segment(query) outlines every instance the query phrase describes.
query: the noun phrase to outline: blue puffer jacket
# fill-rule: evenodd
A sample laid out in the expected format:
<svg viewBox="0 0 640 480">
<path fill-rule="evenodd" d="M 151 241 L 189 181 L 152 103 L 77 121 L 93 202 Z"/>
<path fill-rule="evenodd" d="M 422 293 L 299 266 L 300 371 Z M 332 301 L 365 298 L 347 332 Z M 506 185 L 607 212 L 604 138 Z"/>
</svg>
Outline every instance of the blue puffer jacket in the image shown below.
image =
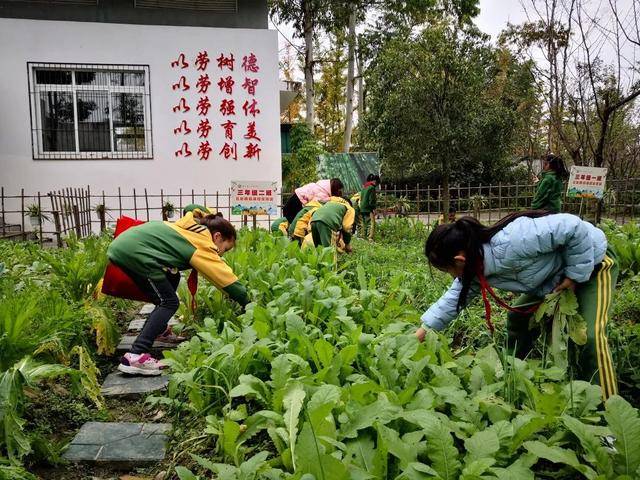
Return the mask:
<svg viewBox="0 0 640 480">
<path fill-rule="evenodd" d="M 524 217 L 518 218 L 499 232 L 484 247 L 484 274 L 489 284 L 494 287 L 513 292 L 534 294 L 542 297 L 552 291 L 561 281 L 563 277 L 568 277 L 578 283 L 586 282 L 590 278 L 595 266 L 602 262 L 606 254 L 607 242 L 605 235 L 601 230 L 573 215 L 567 214 L 557 214 L 535 219 Z M 455 279 L 448 291 L 424 313 L 421 319 L 425 327 L 440 330 L 445 328 L 457 315 L 457 304 L 462 285 L 460 279 Z M 479 294 L 479 284 L 475 280 L 471 286 L 467 301 Z"/>
</svg>

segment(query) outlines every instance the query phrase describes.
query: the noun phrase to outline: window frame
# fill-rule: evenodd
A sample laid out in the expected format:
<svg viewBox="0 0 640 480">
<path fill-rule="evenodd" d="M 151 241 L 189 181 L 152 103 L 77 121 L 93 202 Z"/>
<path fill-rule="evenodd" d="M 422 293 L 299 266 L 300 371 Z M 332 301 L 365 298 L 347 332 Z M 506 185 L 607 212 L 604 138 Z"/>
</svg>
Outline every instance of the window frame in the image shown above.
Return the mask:
<svg viewBox="0 0 640 480">
<path fill-rule="evenodd" d="M 150 72 L 149 65 L 115 64 L 92 64 L 41 62 L 27 62 L 28 84 L 28 91 L 30 107 L 31 136 L 33 160 L 153 160 L 153 151 Z M 74 117 L 73 124 L 75 151 L 44 151 L 43 127 L 39 97 L 41 92 L 55 92 L 72 93 Z M 109 132 L 111 151 L 80 151 L 79 132 L 79 123 L 77 119 L 77 94 L 82 91 L 106 93 L 109 112 Z M 114 151 L 115 141 L 115 133 L 113 123 L 112 94 L 125 93 L 142 95 L 143 113 L 144 151 Z M 132 72 L 144 74 L 144 86 L 137 86 L 89 85 L 76 85 L 76 75 L 77 71 L 89 71 L 115 73 Z M 71 84 L 37 84 L 35 72 L 40 69 L 71 71 Z"/>
</svg>

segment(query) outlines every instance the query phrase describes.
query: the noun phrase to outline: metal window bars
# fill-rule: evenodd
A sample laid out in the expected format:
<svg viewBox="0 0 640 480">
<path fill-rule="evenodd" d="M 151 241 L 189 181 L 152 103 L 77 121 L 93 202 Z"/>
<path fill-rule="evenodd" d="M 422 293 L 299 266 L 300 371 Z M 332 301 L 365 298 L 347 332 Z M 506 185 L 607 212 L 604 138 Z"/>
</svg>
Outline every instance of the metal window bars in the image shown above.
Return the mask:
<svg viewBox="0 0 640 480">
<path fill-rule="evenodd" d="M 149 159 L 153 157 L 152 140 L 149 66 L 143 65 L 69 64 L 28 62 L 28 74 L 33 158 L 38 160 L 55 159 Z"/>
</svg>

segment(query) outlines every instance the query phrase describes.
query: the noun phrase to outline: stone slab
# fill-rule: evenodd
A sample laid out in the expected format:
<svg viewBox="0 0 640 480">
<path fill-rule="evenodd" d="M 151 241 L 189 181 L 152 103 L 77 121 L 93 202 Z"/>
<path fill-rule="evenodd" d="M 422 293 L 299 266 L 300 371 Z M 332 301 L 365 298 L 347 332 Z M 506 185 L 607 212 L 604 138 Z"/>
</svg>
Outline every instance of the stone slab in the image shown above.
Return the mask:
<svg viewBox="0 0 640 480">
<path fill-rule="evenodd" d="M 141 331 L 147 319 L 145 318 L 135 317 L 130 323 L 128 327 L 128 332 L 137 332 Z M 167 324 L 170 326 L 178 325 L 179 321 L 176 317 L 172 317 Z"/>
<path fill-rule="evenodd" d="M 127 375 L 121 372 L 117 371 L 109 374 L 106 378 L 101 388 L 102 395 L 107 396 L 136 396 L 164 389 L 168 384 L 169 378 L 167 375 L 151 376 L 137 376 Z"/>
<path fill-rule="evenodd" d="M 140 311 L 140 315 L 148 315 L 155 309 L 155 305 L 153 304 L 148 303 L 144 305 L 143 306 Z"/>
<path fill-rule="evenodd" d="M 122 352 L 123 351 L 125 352 L 130 350 L 134 342 L 138 335 L 123 335 L 117 347 L 117 350 Z M 156 341 L 151 348 L 154 350 L 165 350 L 175 348 L 176 344 L 172 343 L 168 343 Z"/>
<path fill-rule="evenodd" d="M 77 463 L 94 463 L 108 465 L 114 468 L 125 468 L 153 464 L 163 460 L 166 454 L 167 434 L 171 428 L 171 424 L 126 423 L 105 422 L 87 422 L 81 428 L 64 455 L 67 460 Z"/>
</svg>

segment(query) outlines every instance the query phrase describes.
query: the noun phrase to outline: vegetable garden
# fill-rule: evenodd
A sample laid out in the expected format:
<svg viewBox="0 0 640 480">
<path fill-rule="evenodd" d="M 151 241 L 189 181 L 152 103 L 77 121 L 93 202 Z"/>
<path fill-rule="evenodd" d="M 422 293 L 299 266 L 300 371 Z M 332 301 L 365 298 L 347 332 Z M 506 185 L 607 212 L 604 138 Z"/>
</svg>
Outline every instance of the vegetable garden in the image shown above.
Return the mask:
<svg viewBox="0 0 640 480">
<path fill-rule="evenodd" d="M 242 231 L 235 250 L 224 256 L 250 290 L 254 301 L 242 314 L 213 287 L 201 284 L 195 310 L 191 309 L 187 290 L 181 286 L 180 328 L 192 338 L 164 355 L 171 371 L 167 392 L 150 396 L 141 407 L 150 417 L 170 419 L 173 426 L 166 462 L 138 473 L 149 478 L 164 470 L 166 479 L 430 479 L 522 479 L 545 478 L 631 479 L 640 477 L 640 300 L 640 225 L 602 226 L 619 255 L 621 272 L 609 335 L 621 392 L 602 405 L 599 386 L 572 380 L 549 357 L 544 344 L 525 361 L 508 355 L 504 346 L 504 317 L 496 318 L 497 333 L 492 337 L 485 328 L 481 303 L 474 304 L 442 335 L 430 332 L 422 345 L 413 336 L 421 312 L 449 286 L 450 278 L 428 268 L 421 250 L 429 227 L 406 219 L 391 219 L 379 224 L 377 242 L 356 241 L 353 255 L 336 258 L 332 249 L 300 251 L 296 244 L 262 231 Z M 60 452 L 83 420 L 110 418 L 117 407 L 100 397 L 98 379 L 112 369 L 120 325 L 136 307 L 135 303 L 94 296 L 94 289 L 104 270 L 107 236 L 79 241 L 68 240 L 68 249 L 48 250 L 22 243 L 0 243 L 0 478 L 85 478 L 86 471 L 73 470 L 60 459 Z"/>
</svg>

